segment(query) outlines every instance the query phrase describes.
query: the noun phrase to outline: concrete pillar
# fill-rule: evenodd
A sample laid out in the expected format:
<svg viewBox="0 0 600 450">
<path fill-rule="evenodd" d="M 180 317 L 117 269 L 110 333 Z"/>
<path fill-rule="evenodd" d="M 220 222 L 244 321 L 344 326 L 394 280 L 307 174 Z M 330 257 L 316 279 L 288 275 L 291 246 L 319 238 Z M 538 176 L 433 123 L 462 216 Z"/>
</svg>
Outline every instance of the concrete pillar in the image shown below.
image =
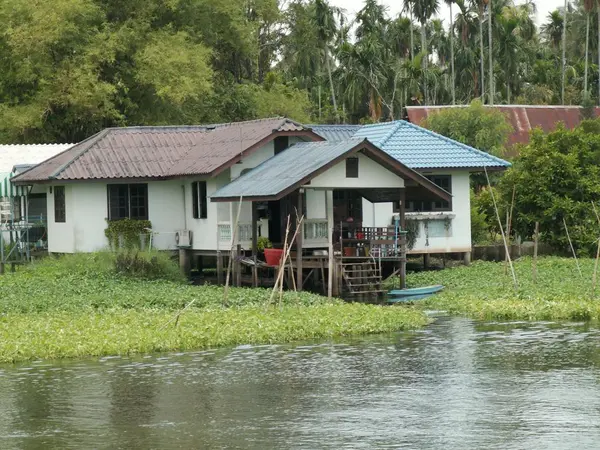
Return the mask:
<svg viewBox="0 0 600 450">
<path fill-rule="evenodd" d="M 424 254 L 423 257 L 423 263 L 424 269 L 429 269 L 430 267 L 430 255 L 428 254 Z"/>
<path fill-rule="evenodd" d="M 471 262 L 471 252 L 465 252 L 463 255 L 463 261 L 464 265 L 469 266 Z"/>
<path fill-rule="evenodd" d="M 187 277 L 189 277 L 191 272 L 191 252 L 189 249 L 181 248 L 179 250 L 179 262 L 180 268 L 183 274 Z"/>
</svg>

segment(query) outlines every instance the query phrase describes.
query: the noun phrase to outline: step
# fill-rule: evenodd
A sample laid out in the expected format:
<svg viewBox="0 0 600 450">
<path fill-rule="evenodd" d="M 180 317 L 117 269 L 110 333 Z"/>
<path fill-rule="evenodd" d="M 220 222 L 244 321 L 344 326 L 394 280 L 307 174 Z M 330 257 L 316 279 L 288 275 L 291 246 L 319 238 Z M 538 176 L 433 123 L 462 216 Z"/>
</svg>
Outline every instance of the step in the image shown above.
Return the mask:
<svg viewBox="0 0 600 450">
<path fill-rule="evenodd" d="M 352 277 L 346 276 L 345 279 L 348 280 L 357 280 L 372 279 L 376 279 L 380 280 L 383 278 L 380 276 L 374 276 L 356 277 Z"/>
<path fill-rule="evenodd" d="M 352 287 L 372 286 L 375 287 L 379 284 L 377 283 L 361 283 L 359 284 L 349 283 L 349 286 Z"/>
</svg>

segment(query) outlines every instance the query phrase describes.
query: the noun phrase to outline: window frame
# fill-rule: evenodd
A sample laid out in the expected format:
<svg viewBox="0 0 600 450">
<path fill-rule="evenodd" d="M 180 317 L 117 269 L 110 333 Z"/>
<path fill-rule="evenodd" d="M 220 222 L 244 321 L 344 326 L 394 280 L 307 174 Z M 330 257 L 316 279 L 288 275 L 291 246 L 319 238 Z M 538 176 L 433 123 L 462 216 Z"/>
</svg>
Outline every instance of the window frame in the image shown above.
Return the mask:
<svg viewBox="0 0 600 450">
<path fill-rule="evenodd" d="M 347 158 L 346 157 L 345 164 L 346 178 L 359 178 L 359 158 L 356 156 L 352 156 Z M 354 166 L 348 163 L 353 162 Z"/>
<path fill-rule="evenodd" d="M 66 223 L 66 191 L 65 186 L 53 186 L 53 192 L 54 214 L 54 223 Z"/>
<path fill-rule="evenodd" d="M 119 184 L 107 184 L 107 198 L 108 220 L 115 221 L 127 219 L 134 220 L 149 220 L 148 199 L 148 183 L 137 183 L 125 184 L 121 183 Z M 126 189 L 125 195 L 123 192 L 118 192 L 114 195 L 114 189 Z M 119 210 L 116 218 L 113 213 L 115 210 Z M 120 203 L 117 205 L 112 205 L 116 199 Z M 126 205 L 121 204 L 121 200 L 125 200 Z M 122 210 L 127 210 L 124 215 Z M 134 210 L 137 212 L 133 215 Z"/>
<path fill-rule="evenodd" d="M 452 203 L 444 200 L 434 200 L 430 201 L 424 200 L 405 200 L 405 212 L 452 212 Z M 430 174 L 423 176 L 430 181 L 451 194 L 452 192 L 452 174 Z M 399 209 L 396 209 L 398 203 L 394 202 L 394 212 L 399 212 Z M 439 183 L 438 182 L 442 180 L 446 180 Z"/>
<path fill-rule="evenodd" d="M 208 217 L 207 206 L 208 202 L 207 189 L 207 181 L 196 181 L 191 184 L 192 193 L 193 219 L 207 219 Z"/>
</svg>

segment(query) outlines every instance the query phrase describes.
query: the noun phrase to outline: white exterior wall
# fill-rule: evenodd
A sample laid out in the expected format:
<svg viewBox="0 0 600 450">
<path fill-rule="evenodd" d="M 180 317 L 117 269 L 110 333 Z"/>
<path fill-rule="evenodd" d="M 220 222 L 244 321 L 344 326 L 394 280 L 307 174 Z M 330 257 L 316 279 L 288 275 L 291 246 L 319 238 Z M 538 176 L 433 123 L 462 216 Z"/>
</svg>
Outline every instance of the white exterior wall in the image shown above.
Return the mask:
<svg viewBox="0 0 600 450">
<path fill-rule="evenodd" d="M 74 237 L 75 211 L 74 206 L 73 185 L 65 185 L 65 199 L 66 221 L 63 223 L 56 223 L 54 213 L 54 189 L 50 194 L 50 187 L 46 187 L 47 191 L 47 205 L 48 221 L 47 225 L 48 237 L 48 251 L 51 253 L 71 253 L 75 252 Z"/>
<path fill-rule="evenodd" d="M 349 188 L 400 188 L 404 187 L 404 181 L 401 177 L 386 169 L 365 155 L 359 153 L 358 156 L 359 161 L 358 168 L 359 176 L 356 178 L 346 178 L 346 164 L 345 160 L 335 165 L 323 173 L 314 178 L 306 188 L 336 188 L 340 189 Z"/>
<path fill-rule="evenodd" d="M 88 252 L 99 251 L 108 248 L 108 241 L 104 233 L 107 227 L 108 207 L 106 182 L 65 183 L 66 223 L 56 223 L 54 219 L 54 196 L 47 191 L 48 221 L 48 242 L 49 252 L 60 253 Z M 148 182 L 148 212 L 154 233 L 153 242 L 153 247 L 163 250 L 176 248 L 175 241 L 175 230 L 185 229 L 182 181 L 160 181 Z"/>
<path fill-rule="evenodd" d="M 471 251 L 471 228 L 470 205 L 470 175 L 468 171 L 450 170 L 440 170 L 436 171 L 427 171 L 426 175 L 436 174 L 451 175 L 452 185 L 452 212 L 407 213 L 406 217 L 410 220 L 411 215 L 418 217 L 421 222 L 428 218 L 441 220 L 445 217 L 451 218 L 450 230 L 442 237 L 427 237 L 423 223 L 420 227 L 420 234 L 413 248 L 409 253 L 438 253 L 467 252 Z M 392 223 L 393 207 L 392 203 L 378 204 L 374 205 L 363 199 L 363 215 L 365 226 L 375 226 L 379 227 L 386 226 Z M 371 218 L 375 213 L 375 221 Z"/>
</svg>

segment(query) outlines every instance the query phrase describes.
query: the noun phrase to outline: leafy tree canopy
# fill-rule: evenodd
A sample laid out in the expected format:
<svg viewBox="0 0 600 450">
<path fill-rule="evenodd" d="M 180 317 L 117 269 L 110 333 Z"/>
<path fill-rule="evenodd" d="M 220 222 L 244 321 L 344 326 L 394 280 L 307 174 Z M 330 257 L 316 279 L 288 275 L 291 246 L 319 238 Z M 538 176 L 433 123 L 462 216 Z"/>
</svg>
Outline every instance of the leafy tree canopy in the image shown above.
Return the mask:
<svg viewBox="0 0 600 450">
<path fill-rule="evenodd" d="M 443 110 L 430 116 L 424 124 L 426 128 L 480 150 L 499 156 L 503 156 L 509 136 L 514 130 L 502 112 L 484 107 L 480 101 L 474 101 L 468 108 L 451 108 Z"/>
<path fill-rule="evenodd" d="M 594 255 L 597 240 L 600 236 L 600 228 L 592 206 L 593 201 L 600 215 L 600 140 L 600 122 L 596 120 L 584 122 L 577 128 L 571 131 L 561 127 L 546 136 L 540 131 L 534 132 L 531 143 L 522 149 L 513 166 L 503 178 L 499 186 L 506 204 L 510 204 L 513 188 L 516 188 L 514 224 L 516 230 L 522 237 L 531 237 L 535 223 L 539 221 L 543 240 L 558 248 L 569 249 L 563 219 L 566 221 L 569 233 L 575 245 L 580 251 Z"/>
</svg>

